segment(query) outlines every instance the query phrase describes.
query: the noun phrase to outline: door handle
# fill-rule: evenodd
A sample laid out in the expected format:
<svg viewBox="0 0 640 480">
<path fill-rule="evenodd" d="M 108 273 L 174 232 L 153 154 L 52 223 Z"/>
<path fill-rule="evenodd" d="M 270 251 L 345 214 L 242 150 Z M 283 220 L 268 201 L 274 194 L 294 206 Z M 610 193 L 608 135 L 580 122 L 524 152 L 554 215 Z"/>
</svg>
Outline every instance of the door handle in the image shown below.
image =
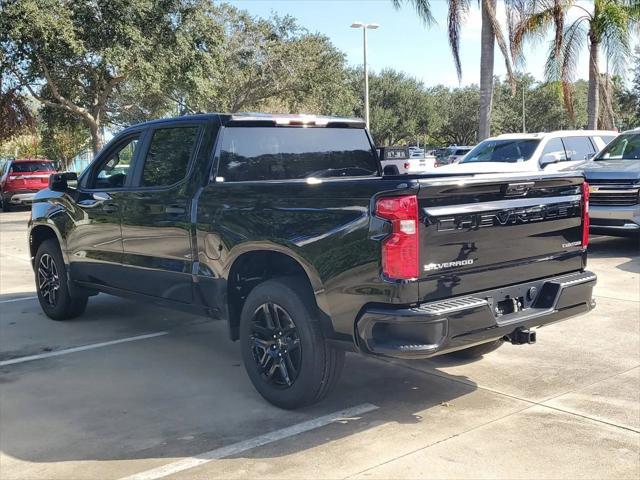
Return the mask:
<svg viewBox="0 0 640 480">
<path fill-rule="evenodd" d="M 111 196 L 108 193 L 104 192 L 94 192 L 93 195 L 93 199 L 98 202 L 104 202 L 110 200 L 111 200 Z"/>
<path fill-rule="evenodd" d="M 81 206 L 92 208 L 102 205 L 106 202 L 112 199 L 108 193 L 104 192 L 94 192 L 89 199 L 85 199 L 78 202 Z"/>
</svg>

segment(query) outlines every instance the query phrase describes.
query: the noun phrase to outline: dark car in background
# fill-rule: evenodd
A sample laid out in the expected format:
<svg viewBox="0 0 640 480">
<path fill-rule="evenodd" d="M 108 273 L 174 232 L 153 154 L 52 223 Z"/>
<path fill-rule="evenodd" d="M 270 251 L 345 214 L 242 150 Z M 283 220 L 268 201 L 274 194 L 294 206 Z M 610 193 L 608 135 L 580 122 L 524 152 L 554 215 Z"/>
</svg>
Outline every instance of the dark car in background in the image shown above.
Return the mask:
<svg viewBox="0 0 640 480">
<path fill-rule="evenodd" d="M 0 199 L 2 210 L 6 212 L 10 210 L 12 206 L 29 205 L 37 192 L 47 187 L 49 178 L 52 173 L 56 172 L 56 168 L 54 162 L 44 159 L 28 159 L 22 159 L 10 160 L 4 163 L 0 168 Z"/>
<path fill-rule="evenodd" d="M 583 167 L 585 177 L 590 186 L 590 232 L 595 233 L 616 235 L 640 232 L 640 128 L 624 132 L 617 137 Z"/>
</svg>

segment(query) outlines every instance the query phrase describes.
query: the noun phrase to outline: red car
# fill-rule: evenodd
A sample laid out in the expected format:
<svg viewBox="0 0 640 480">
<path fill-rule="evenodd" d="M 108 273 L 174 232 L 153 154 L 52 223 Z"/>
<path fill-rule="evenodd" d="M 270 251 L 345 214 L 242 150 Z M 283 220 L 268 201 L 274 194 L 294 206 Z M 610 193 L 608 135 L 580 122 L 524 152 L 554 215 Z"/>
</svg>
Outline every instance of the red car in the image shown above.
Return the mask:
<svg viewBox="0 0 640 480">
<path fill-rule="evenodd" d="M 36 192 L 47 187 L 50 174 L 56 171 L 55 165 L 52 161 L 40 159 L 18 159 L 6 162 L 0 170 L 0 199 L 3 211 L 8 212 L 13 205 L 27 205 L 31 203 Z"/>
</svg>

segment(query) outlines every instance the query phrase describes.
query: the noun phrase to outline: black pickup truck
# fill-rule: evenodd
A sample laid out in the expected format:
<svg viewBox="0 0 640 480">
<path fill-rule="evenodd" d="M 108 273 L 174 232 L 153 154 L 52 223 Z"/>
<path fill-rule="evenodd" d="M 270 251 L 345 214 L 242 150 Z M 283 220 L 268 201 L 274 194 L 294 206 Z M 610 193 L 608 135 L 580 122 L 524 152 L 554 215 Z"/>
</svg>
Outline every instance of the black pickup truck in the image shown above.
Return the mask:
<svg viewBox="0 0 640 480">
<path fill-rule="evenodd" d="M 588 235 L 588 187 L 576 173 L 509 175 L 478 175 L 382 176 L 376 152 L 362 121 L 344 118 L 247 114 L 206 114 L 150 122 L 125 129 L 102 150 L 82 175 L 63 173 L 51 175 L 49 187 L 36 195 L 28 234 L 38 296 L 44 312 L 55 321 L 83 314 L 89 297 L 101 292 L 138 298 L 226 321 L 231 340 L 240 340 L 246 370 L 255 387 L 270 403 L 289 409 L 319 401 L 337 383 L 346 351 L 400 358 L 425 358 L 446 353 L 479 356 L 508 341 L 514 344 L 534 343 L 536 327 L 589 311 L 593 307 L 592 290 L 597 276 L 585 270 Z"/>
</svg>

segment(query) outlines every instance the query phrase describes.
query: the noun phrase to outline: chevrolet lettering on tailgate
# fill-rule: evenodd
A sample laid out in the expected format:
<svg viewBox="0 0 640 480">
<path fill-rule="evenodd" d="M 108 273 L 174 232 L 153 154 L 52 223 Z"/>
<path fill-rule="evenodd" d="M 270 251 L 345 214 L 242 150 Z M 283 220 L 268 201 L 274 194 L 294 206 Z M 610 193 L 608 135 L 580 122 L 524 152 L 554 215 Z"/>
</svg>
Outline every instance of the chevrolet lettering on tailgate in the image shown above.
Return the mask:
<svg viewBox="0 0 640 480">
<path fill-rule="evenodd" d="M 438 231 L 444 231 L 484 228 L 495 226 L 503 226 L 545 221 L 546 220 L 566 218 L 574 215 L 576 211 L 580 209 L 580 201 L 574 201 L 548 205 L 544 205 L 515 209 L 508 209 L 497 211 L 484 213 L 462 214 L 450 217 L 442 218 L 438 220 Z"/>
</svg>

